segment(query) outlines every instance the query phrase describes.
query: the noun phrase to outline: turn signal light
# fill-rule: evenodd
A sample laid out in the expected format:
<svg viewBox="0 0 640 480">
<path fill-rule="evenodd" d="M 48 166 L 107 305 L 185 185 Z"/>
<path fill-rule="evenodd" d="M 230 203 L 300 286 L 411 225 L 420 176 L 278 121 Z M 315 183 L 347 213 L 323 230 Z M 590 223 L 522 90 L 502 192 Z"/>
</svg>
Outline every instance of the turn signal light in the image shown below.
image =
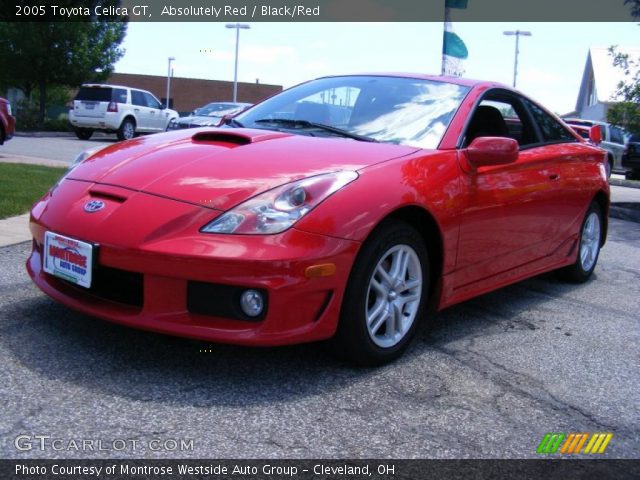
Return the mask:
<svg viewBox="0 0 640 480">
<path fill-rule="evenodd" d="M 322 264 L 310 266 L 305 269 L 305 275 L 307 278 L 311 278 L 331 276 L 335 274 L 336 270 L 336 265 L 332 263 L 328 263 L 326 264 Z"/>
</svg>

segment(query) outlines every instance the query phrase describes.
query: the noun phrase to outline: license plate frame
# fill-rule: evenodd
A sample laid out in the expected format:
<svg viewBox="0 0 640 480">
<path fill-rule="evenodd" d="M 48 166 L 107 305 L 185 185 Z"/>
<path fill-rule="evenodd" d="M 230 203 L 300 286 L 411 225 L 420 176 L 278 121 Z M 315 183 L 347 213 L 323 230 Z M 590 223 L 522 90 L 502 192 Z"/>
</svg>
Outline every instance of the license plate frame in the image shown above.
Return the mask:
<svg viewBox="0 0 640 480">
<path fill-rule="evenodd" d="M 45 272 L 70 282 L 87 289 L 91 287 L 93 272 L 94 259 L 97 249 L 96 245 L 52 232 L 46 231 L 44 237 L 43 260 L 43 269 Z"/>
</svg>

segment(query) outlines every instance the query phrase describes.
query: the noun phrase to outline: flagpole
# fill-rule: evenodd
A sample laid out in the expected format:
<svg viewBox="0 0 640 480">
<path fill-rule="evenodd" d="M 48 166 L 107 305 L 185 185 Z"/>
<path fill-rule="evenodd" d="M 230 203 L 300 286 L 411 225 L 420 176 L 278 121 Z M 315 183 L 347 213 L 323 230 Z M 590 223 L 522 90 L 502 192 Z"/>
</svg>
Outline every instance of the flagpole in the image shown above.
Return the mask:
<svg viewBox="0 0 640 480">
<path fill-rule="evenodd" d="M 441 71 L 441 75 L 445 75 L 445 66 L 446 62 L 445 49 L 445 33 L 447 30 L 447 24 L 451 22 L 450 12 L 450 8 L 445 6 L 444 16 L 443 31 L 443 39 L 442 58 Z"/>
</svg>

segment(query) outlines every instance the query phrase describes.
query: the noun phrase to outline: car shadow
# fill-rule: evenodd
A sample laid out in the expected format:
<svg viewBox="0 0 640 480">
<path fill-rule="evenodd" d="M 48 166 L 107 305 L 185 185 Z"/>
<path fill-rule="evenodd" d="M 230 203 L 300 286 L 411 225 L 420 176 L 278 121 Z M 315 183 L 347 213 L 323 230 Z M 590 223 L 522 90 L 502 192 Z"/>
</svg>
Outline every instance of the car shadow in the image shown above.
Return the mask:
<svg viewBox="0 0 640 480">
<path fill-rule="evenodd" d="M 14 363 L 52 382 L 62 382 L 108 395 L 136 400 L 202 407 L 225 406 L 237 407 L 289 401 L 349 387 L 377 376 L 386 376 L 395 369 L 407 367 L 436 351 L 445 351 L 450 343 L 477 335 L 502 333 L 506 335 L 513 330 L 534 330 L 542 327 L 534 320 L 518 321 L 520 312 L 536 308 L 583 286 L 561 284 L 551 275 L 543 275 L 482 296 L 430 316 L 430 322 L 421 322 L 414 342 L 401 358 L 392 364 L 378 368 L 361 368 L 336 360 L 321 343 L 273 348 L 253 348 L 200 342 L 131 329 L 83 315 L 58 304 L 42 294 L 34 292 L 26 299 L 7 305 L 2 315 L 5 319 L 0 342 Z M 420 369 L 426 382 L 442 383 L 436 376 L 430 380 L 429 368 Z"/>
</svg>

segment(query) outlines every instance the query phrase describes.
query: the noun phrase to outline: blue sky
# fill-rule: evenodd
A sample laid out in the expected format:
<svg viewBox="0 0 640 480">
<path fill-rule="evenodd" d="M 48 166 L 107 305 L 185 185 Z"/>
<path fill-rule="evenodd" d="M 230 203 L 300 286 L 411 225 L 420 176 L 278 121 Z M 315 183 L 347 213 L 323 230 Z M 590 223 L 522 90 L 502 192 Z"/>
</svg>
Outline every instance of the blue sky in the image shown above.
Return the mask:
<svg viewBox="0 0 640 480">
<path fill-rule="evenodd" d="M 315 77 L 333 74 L 398 71 L 439 74 L 441 65 L 443 23 L 251 23 L 251 30 L 241 30 L 238 81 L 278 84 L 288 87 Z M 501 34 L 506 30 L 527 30 L 532 32 L 532 37 L 521 37 L 517 88 L 560 114 L 573 110 L 589 47 L 614 45 L 640 47 L 640 26 L 636 23 L 521 23 L 490 23 L 454 22 L 454 30 L 465 42 L 469 51 L 469 57 L 465 64 L 466 77 L 496 81 L 512 85 L 515 39 Z M 153 23 L 131 22 L 123 46 L 126 50 L 125 55 L 115 66 L 117 72 L 167 76 L 167 57 L 175 57 L 174 76 L 223 80 L 233 80 L 235 30 L 226 29 L 224 23 Z"/>
</svg>

